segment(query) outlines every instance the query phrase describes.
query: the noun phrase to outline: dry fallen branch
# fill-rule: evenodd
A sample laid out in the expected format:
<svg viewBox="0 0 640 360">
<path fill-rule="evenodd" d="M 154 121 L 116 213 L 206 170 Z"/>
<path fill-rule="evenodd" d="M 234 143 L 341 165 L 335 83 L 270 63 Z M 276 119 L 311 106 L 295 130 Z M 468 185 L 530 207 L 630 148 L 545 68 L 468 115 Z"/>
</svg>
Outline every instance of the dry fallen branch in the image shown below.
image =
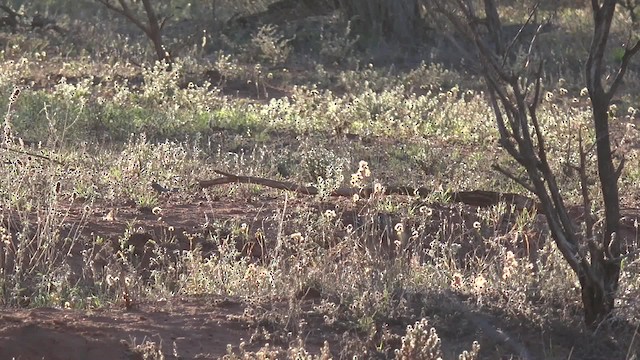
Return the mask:
<svg viewBox="0 0 640 360">
<path fill-rule="evenodd" d="M 496 205 L 502 202 L 515 205 L 517 209 L 522 209 L 535 207 L 537 210 L 539 205 L 531 198 L 515 193 L 504 193 L 491 191 L 477 190 L 469 191 L 450 192 L 451 201 L 458 202 L 473 206 L 486 207 Z M 237 183 L 261 185 L 272 188 L 290 191 L 305 195 L 316 195 L 319 193 L 318 189 L 312 186 L 305 186 L 293 183 L 258 177 L 237 175 L 217 170 L 213 170 L 218 174 L 222 175 L 222 177 L 210 180 L 199 180 L 199 186 L 205 188 L 220 185 Z M 425 197 L 433 193 L 433 189 L 422 187 L 417 188 L 408 186 L 388 186 L 383 188 L 383 195 L 393 195 L 416 196 Z M 356 188 L 352 188 L 342 187 L 329 194 L 334 197 L 350 197 L 357 195 L 363 198 L 369 198 L 374 192 L 374 187 Z"/>
<path fill-rule="evenodd" d="M 7 151 L 32 157 L 52 162 L 61 165 L 65 165 L 62 161 L 43 155 L 35 153 L 21 149 L 13 148 L 7 145 L 0 145 L 0 149 L 6 150 Z"/>
</svg>

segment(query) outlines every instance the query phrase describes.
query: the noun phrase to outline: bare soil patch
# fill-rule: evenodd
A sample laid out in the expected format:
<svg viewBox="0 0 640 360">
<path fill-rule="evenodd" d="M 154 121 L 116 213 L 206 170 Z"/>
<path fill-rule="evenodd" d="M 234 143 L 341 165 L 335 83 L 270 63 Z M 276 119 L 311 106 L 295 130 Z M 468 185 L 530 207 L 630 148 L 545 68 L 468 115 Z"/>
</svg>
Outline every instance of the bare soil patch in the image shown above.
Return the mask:
<svg viewBox="0 0 640 360">
<path fill-rule="evenodd" d="M 226 355 L 228 344 L 237 351 L 240 342 L 247 341 L 246 350 L 257 351 L 267 343 L 286 350 L 297 338 L 269 320 L 269 313 L 287 314 L 287 299 L 266 304 L 259 299 L 250 300 L 211 295 L 199 297 L 178 297 L 157 301 L 134 299 L 130 307 L 122 301 L 101 309 L 81 310 L 58 308 L 6 309 L 0 310 L 0 359 L 143 359 L 143 353 L 163 354 L 165 359 L 216 359 Z M 81 224 L 82 240 L 73 250 L 71 258 L 80 259 L 81 252 L 99 236 L 108 241 L 102 251 L 115 251 L 126 229 L 134 229 L 127 242 L 134 246 L 138 266 L 143 270 L 154 267 L 149 261 L 152 246 L 161 246 L 171 250 L 188 250 L 200 245 L 205 257 L 216 253 L 216 246 L 208 240 L 208 231 L 225 231 L 224 222 L 246 223 L 252 229 L 263 229 L 266 239 L 275 239 L 285 197 L 267 192 L 254 196 L 240 196 L 216 198 L 212 200 L 182 199 L 175 193 L 161 195 L 157 211 L 137 208 L 134 204 L 114 206 L 94 205 L 88 215 L 82 203 L 60 208 L 68 213 L 66 223 Z M 530 319 L 514 317 L 487 303 L 487 313 L 478 313 L 461 298 L 453 294 L 442 294 L 429 298 L 406 295 L 415 318 L 397 319 L 387 325 L 386 345 L 399 348 L 407 326 L 426 316 L 443 339 L 443 348 L 448 358 L 453 358 L 476 340 L 482 343 L 486 358 L 527 358 L 566 359 L 571 353 L 581 359 L 596 358 L 622 350 L 614 344 L 590 344 L 590 335 L 560 324 L 547 328 L 541 335 L 540 324 L 533 324 Z M 311 353 L 319 353 L 324 341 L 328 342 L 335 358 L 344 358 L 346 351 L 367 353 L 367 346 L 382 340 L 382 329 L 372 339 L 348 321 L 340 321 L 328 326 L 313 306 L 326 297 L 321 290 L 310 288 L 308 292 L 300 295 L 301 316 L 307 324 L 301 336 Z M 359 216 L 368 216 L 349 199 L 338 199 L 323 204 L 304 196 L 287 198 L 288 212 L 313 211 L 320 214 L 327 209 L 337 209 L 344 222 L 356 224 Z M 442 222 L 452 224 L 451 229 L 471 229 L 477 215 L 477 207 L 466 205 L 431 204 L 434 214 L 432 228 L 436 231 Z M 530 253 L 543 236 L 539 228 L 521 240 L 520 254 L 524 256 Z M 259 248 L 240 242 L 237 249 L 259 261 L 261 253 L 251 253 Z M 505 216 L 503 232 L 508 232 L 511 217 Z M 477 245 L 469 244 L 467 251 L 479 254 Z M 392 348 L 374 356 L 393 356 Z M 73 271 L 81 273 L 82 262 L 78 260 Z M 394 220 L 385 220 L 393 226 Z"/>
<path fill-rule="evenodd" d="M 167 359 L 178 359 L 173 354 L 179 354 L 180 359 L 215 359 L 224 355 L 228 344 L 237 346 L 242 339 L 248 339 L 251 334 L 247 324 L 240 320 L 244 307 L 241 303 L 222 298 L 207 297 L 203 298 L 182 298 L 137 305 L 136 309 L 128 311 L 116 308 L 85 311 L 48 308 L 29 309 L 6 309 L 0 312 L 0 358 L 25 360 L 38 359 L 57 360 L 94 359 L 99 360 L 132 359 L 143 359 L 139 346 L 152 341 Z"/>
</svg>

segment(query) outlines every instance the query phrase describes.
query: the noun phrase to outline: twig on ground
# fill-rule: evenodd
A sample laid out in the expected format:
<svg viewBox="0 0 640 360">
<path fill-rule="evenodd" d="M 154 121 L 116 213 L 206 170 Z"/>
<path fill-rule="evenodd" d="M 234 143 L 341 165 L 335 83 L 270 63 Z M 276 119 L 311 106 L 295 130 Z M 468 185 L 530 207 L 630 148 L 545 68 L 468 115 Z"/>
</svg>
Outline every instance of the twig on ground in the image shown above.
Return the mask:
<svg viewBox="0 0 640 360">
<path fill-rule="evenodd" d="M 7 146 L 5 145 L 0 145 L 0 149 L 3 149 L 12 152 L 24 155 L 30 156 L 44 160 L 50 161 L 60 165 L 64 165 L 64 163 L 58 160 L 49 157 L 44 155 L 38 154 L 23 150 L 19 149 L 15 149 Z"/>
</svg>

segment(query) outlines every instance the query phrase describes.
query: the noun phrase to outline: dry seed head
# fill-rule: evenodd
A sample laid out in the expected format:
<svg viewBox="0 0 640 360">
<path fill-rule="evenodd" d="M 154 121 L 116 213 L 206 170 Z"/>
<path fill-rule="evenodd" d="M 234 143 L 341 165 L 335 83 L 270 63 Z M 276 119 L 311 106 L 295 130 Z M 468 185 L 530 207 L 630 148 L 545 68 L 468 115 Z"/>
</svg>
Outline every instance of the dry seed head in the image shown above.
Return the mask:
<svg viewBox="0 0 640 360">
<path fill-rule="evenodd" d="M 113 276 L 109 274 L 107 274 L 106 281 L 108 286 L 112 286 L 119 282 L 120 280 L 121 279 L 117 276 Z"/>
<path fill-rule="evenodd" d="M 335 218 L 337 216 L 335 210 L 334 210 L 329 209 L 324 212 L 324 217 L 330 220 Z"/>
<path fill-rule="evenodd" d="M 374 195 L 379 195 L 384 194 L 385 190 L 386 190 L 385 187 L 381 184 L 376 182 L 374 185 L 374 192 L 373 190 Z"/>
<path fill-rule="evenodd" d="M 430 216 L 433 214 L 433 209 L 429 207 L 425 206 L 421 206 L 419 210 L 420 212 L 420 213 L 424 214 L 429 217 Z"/>
<path fill-rule="evenodd" d="M 0 236 L 2 243 L 5 246 L 10 246 L 12 242 L 12 238 L 10 233 L 7 232 L 6 228 L 2 227 L 0 227 Z"/>
<path fill-rule="evenodd" d="M 371 173 L 367 162 L 363 160 L 362 159 L 359 163 L 359 167 L 358 172 L 362 177 L 366 178 L 371 176 Z"/>
<path fill-rule="evenodd" d="M 299 232 L 297 232 L 292 234 L 291 233 L 290 238 L 293 240 L 297 242 L 302 242 L 304 239 L 303 235 Z"/>
<path fill-rule="evenodd" d="M 478 275 L 474 280 L 474 284 L 473 285 L 474 291 L 478 293 L 482 293 L 485 289 L 486 287 L 487 281 L 482 275 Z"/>
<path fill-rule="evenodd" d="M 103 218 L 103 220 L 108 221 L 114 221 L 115 219 L 115 209 L 111 209 Z"/>
<path fill-rule="evenodd" d="M 515 262 L 516 262 L 515 254 L 510 250 L 508 251 L 507 251 L 505 255 L 506 261 L 508 263 L 512 264 Z"/>
<path fill-rule="evenodd" d="M 361 187 L 362 185 L 362 181 L 363 177 L 360 172 L 358 172 L 353 174 L 352 173 L 350 183 L 352 187 Z"/>
</svg>

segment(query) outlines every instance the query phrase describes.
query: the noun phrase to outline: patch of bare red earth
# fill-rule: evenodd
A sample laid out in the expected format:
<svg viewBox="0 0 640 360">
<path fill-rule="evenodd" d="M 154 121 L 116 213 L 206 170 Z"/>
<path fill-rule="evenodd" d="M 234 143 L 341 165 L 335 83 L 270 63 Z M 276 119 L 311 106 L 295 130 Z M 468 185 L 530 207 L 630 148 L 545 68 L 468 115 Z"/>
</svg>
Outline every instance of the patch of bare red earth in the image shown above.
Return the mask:
<svg viewBox="0 0 640 360">
<path fill-rule="evenodd" d="M 134 310 L 112 309 L 85 311 L 48 308 L 5 310 L 0 311 L 0 359 L 33 360 L 95 360 L 142 359 L 141 355 L 133 352 L 134 346 L 150 341 L 161 346 L 165 359 L 174 359 L 174 348 L 180 359 L 215 359 L 224 355 L 228 343 L 236 348 L 240 341 L 250 337 L 248 326 L 240 320 L 244 307 L 241 303 L 218 298 L 208 297 L 204 298 L 184 298 L 154 303 L 140 304 Z"/>
<path fill-rule="evenodd" d="M 49 308 L 23 309 L 0 308 L 0 360 L 91 360 L 143 359 L 131 350 L 136 346 L 149 340 L 161 346 L 165 359 L 174 359 L 174 348 L 180 359 L 217 359 L 226 353 L 227 343 L 237 347 L 241 341 L 250 337 L 248 325 L 240 320 L 245 306 L 239 302 L 209 296 L 200 298 L 181 298 L 155 303 L 136 303 L 133 310 L 125 310 L 125 306 L 93 310 L 76 310 Z M 129 240 L 143 259 L 147 240 L 176 236 L 177 248 L 186 249 L 194 246 L 185 238 L 185 234 L 201 233 L 196 241 L 201 244 L 206 242 L 202 235 L 203 226 L 208 219 L 224 220 L 229 219 L 245 220 L 250 223 L 264 211 L 267 217 L 274 209 L 264 204 L 254 204 L 220 201 L 205 205 L 201 203 L 189 204 L 173 204 L 169 201 L 162 201 L 162 214 L 153 214 L 149 211 L 142 211 L 132 206 L 122 206 L 115 209 L 95 207 L 87 218 L 83 218 L 83 206 L 75 203 L 69 208 L 65 223 L 82 225 L 83 239 L 75 246 L 73 259 L 81 259 L 79 253 L 96 235 L 116 243 L 127 228 L 133 225 L 137 230 Z M 72 261 L 72 268 L 80 272 L 81 262 Z M 167 234 L 167 228 L 172 228 L 171 234 Z"/>
</svg>

